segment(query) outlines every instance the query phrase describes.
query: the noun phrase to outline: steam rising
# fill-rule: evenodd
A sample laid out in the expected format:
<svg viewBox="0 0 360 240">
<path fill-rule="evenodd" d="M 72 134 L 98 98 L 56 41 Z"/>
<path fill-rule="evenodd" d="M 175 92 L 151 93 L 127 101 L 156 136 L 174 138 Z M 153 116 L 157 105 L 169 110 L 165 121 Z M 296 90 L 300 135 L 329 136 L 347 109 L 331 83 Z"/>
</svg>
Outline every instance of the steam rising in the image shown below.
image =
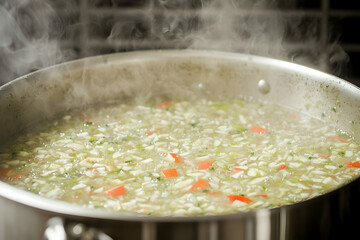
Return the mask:
<svg viewBox="0 0 360 240">
<path fill-rule="evenodd" d="M 101 22 L 101 18 L 107 19 L 99 13 L 96 17 L 90 14 L 86 22 L 78 21 L 71 25 L 65 24 L 66 19 L 60 19 L 55 8 L 49 0 L 0 0 L 0 84 L 4 83 L 31 71 L 48 66 L 77 57 L 73 49 L 65 51 L 57 39 L 66 37 L 68 32 L 77 34 L 81 26 L 88 26 L 88 32 L 96 34 L 80 37 L 80 45 L 88 46 L 87 41 L 103 38 L 103 42 L 113 47 L 112 51 L 123 51 L 143 49 L 176 48 L 209 49 L 234 52 L 239 52 L 278 58 L 303 64 L 324 70 L 330 70 L 323 67 L 326 60 L 334 73 L 339 74 L 348 60 L 346 53 L 335 43 L 328 45 L 324 39 L 319 39 L 320 24 L 315 20 L 305 21 L 303 16 L 292 16 L 285 11 L 277 11 L 277 4 L 279 0 L 153 0 L 129 16 L 126 11 L 114 12 L 114 16 L 108 22 Z M 69 10 L 76 7 L 80 8 L 85 6 L 73 6 L 75 1 L 67 1 L 62 4 Z M 99 52 L 89 47 L 82 50 L 84 56 Z M 102 3 L 98 0 L 87 0 L 87 6 Z M 295 0 L 286 1 L 288 8 L 295 4 Z M 106 36 L 96 36 L 104 34 L 106 28 L 110 28 Z M 298 47 L 305 43 L 308 48 Z"/>
<path fill-rule="evenodd" d="M 214 1 L 210 4 L 204 7 L 205 11 L 200 12 L 203 27 L 200 31 L 194 34 L 194 40 L 191 47 L 196 49 L 204 47 L 219 50 L 243 52 L 252 54 L 279 57 L 284 51 L 283 47 L 284 27 L 284 20 L 280 16 L 275 14 L 270 17 L 266 17 L 255 10 L 263 11 L 275 6 L 274 1 L 254 1 L 240 0 L 236 2 L 229 0 L 222 1 Z M 206 9 L 213 12 L 215 16 L 207 16 Z M 221 12 L 216 10 L 221 8 Z M 242 15 L 237 14 L 242 12 Z M 246 9 L 244 11 L 242 7 Z"/>
<path fill-rule="evenodd" d="M 0 5 L 0 84 L 4 83 L 28 72 L 58 63 L 66 59 L 63 52 L 62 52 L 56 39 L 63 32 L 62 25 L 54 9 L 48 2 L 39 0 L 13 0 L 6 1 Z"/>
</svg>

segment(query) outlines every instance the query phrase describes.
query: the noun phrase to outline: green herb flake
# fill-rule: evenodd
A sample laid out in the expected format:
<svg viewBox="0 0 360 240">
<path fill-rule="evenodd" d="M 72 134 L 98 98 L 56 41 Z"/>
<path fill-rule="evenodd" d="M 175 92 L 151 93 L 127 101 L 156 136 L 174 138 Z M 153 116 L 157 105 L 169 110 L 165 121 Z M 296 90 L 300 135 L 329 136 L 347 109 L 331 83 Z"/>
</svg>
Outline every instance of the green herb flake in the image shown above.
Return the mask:
<svg viewBox="0 0 360 240">
<path fill-rule="evenodd" d="M 210 168 L 208 169 L 212 171 L 216 169 L 214 167 L 210 167 Z"/>
<path fill-rule="evenodd" d="M 242 132 L 246 131 L 249 129 L 238 125 L 232 125 L 232 128 L 239 130 Z"/>
<path fill-rule="evenodd" d="M 91 137 L 89 141 L 91 143 L 95 142 L 95 137 Z"/>
<path fill-rule="evenodd" d="M 132 160 L 129 160 L 125 161 L 125 163 L 129 163 L 134 162 Z"/>
<path fill-rule="evenodd" d="M 344 165 L 339 165 L 339 168 L 342 168 L 343 166 Z"/>
<path fill-rule="evenodd" d="M 223 103 L 215 103 L 212 105 L 218 109 L 223 110 L 228 110 L 229 108 L 229 106 Z"/>
<path fill-rule="evenodd" d="M 11 148 L 11 154 L 13 158 L 17 156 L 18 154 L 22 149 L 22 147 L 20 146 L 16 146 L 18 145 L 14 146 Z"/>
<path fill-rule="evenodd" d="M 337 153 L 341 156 L 344 157 L 345 157 L 345 151 L 341 151 Z"/>
<path fill-rule="evenodd" d="M 299 179 L 295 178 L 294 177 L 291 181 L 294 183 L 298 183 L 299 181 Z"/>
<path fill-rule="evenodd" d="M 209 192 L 210 191 L 206 189 L 201 192 L 207 193 L 205 192 Z"/>
<path fill-rule="evenodd" d="M 128 135 L 127 137 L 123 138 L 122 137 L 122 141 L 129 141 L 131 138 L 132 137 Z"/>
<path fill-rule="evenodd" d="M 331 110 L 336 113 L 337 112 L 337 108 L 336 107 L 332 107 Z"/>
<path fill-rule="evenodd" d="M 310 160 L 314 158 L 311 156 L 308 157 L 309 161 Z"/>
<path fill-rule="evenodd" d="M 190 124 L 194 129 L 197 125 L 197 123 L 192 123 Z"/>
<path fill-rule="evenodd" d="M 262 186 L 263 190 L 266 190 L 267 188 L 268 187 Z"/>
<path fill-rule="evenodd" d="M 87 121 L 85 123 L 84 121 L 84 126 L 89 126 L 93 124 L 93 122 Z"/>
</svg>

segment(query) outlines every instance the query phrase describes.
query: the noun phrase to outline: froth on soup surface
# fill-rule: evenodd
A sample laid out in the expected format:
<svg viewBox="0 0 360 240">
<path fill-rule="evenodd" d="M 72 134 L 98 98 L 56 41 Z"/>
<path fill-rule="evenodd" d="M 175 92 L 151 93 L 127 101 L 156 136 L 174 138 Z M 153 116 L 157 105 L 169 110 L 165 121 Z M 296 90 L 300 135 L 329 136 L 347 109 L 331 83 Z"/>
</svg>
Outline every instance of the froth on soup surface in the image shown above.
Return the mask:
<svg viewBox="0 0 360 240">
<path fill-rule="evenodd" d="M 305 200 L 326 192 L 344 184 L 360 173 L 359 147 L 350 136 L 316 119 L 280 106 L 242 100 L 215 101 L 202 100 L 200 101 L 182 101 L 160 102 L 137 105 L 130 103 L 116 103 L 100 107 L 93 107 L 80 112 L 71 112 L 53 121 L 46 126 L 23 134 L 10 145 L 2 148 L 0 156 L 0 176 L 1 180 L 22 189 L 50 198 L 78 204 L 88 208 L 103 208 L 110 211 L 156 215 L 206 215 L 242 212 L 260 208 L 269 208 Z"/>
</svg>

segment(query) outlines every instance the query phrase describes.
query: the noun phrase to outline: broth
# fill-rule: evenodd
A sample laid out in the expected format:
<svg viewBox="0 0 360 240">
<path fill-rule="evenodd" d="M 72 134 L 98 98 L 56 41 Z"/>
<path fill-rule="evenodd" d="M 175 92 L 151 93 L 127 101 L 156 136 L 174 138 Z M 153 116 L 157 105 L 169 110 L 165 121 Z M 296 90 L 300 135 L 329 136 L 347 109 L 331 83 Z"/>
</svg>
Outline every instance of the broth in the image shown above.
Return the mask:
<svg viewBox="0 0 360 240">
<path fill-rule="evenodd" d="M 90 208 L 103 208 L 110 211 L 158 215 L 199 215 L 220 214 L 249 211 L 258 208 L 269 208 L 292 203 L 308 199 L 338 187 L 355 177 L 360 172 L 359 152 L 360 148 L 350 136 L 316 119 L 280 106 L 244 100 L 211 101 L 207 100 L 195 101 L 152 102 L 141 106 L 131 103 L 117 103 L 100 107 L 93 107 L 80 112 L 71 112 L 53 121 L 46 126 L 22 135 L 11 145 L 1 150 L 0 159 L 0 176 L 2 180 L 19 188 L 39 194 L 46 197 L 78 204 Z"/>
</svg>

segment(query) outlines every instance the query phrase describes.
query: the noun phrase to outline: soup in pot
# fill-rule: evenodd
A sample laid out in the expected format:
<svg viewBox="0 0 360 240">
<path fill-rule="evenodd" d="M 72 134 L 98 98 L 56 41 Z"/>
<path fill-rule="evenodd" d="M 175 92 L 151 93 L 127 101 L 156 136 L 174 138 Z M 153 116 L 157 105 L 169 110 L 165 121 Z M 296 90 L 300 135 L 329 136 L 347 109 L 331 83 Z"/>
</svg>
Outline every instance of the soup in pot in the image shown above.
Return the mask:
<svg viewBox="0 0 360 240">
<path fill-rule="evenodd" d="M 360 170 L 360 147 L 351 137 L 337 129 L 309 116 L 280 106 L 239 99 L 215 101 L 199 100 L 160 102 L 139 105 L 128 102 L 114 103 L 99 107 L 93 107 L 80 111 L 67 113 L 47 125 L 23 134 L 14 142 L 0 151 L 0 176 L 1 180 L 22 189 L 53 199 L 61 200 L 81 205 L 88 208 L 102 208 L 110 211 L 156 215 L 206 215 L 242 212 L 260 208 L 269 208 L 302 201 L 324 193 L 340 186 L 358 175 Z"/>
</svg>

